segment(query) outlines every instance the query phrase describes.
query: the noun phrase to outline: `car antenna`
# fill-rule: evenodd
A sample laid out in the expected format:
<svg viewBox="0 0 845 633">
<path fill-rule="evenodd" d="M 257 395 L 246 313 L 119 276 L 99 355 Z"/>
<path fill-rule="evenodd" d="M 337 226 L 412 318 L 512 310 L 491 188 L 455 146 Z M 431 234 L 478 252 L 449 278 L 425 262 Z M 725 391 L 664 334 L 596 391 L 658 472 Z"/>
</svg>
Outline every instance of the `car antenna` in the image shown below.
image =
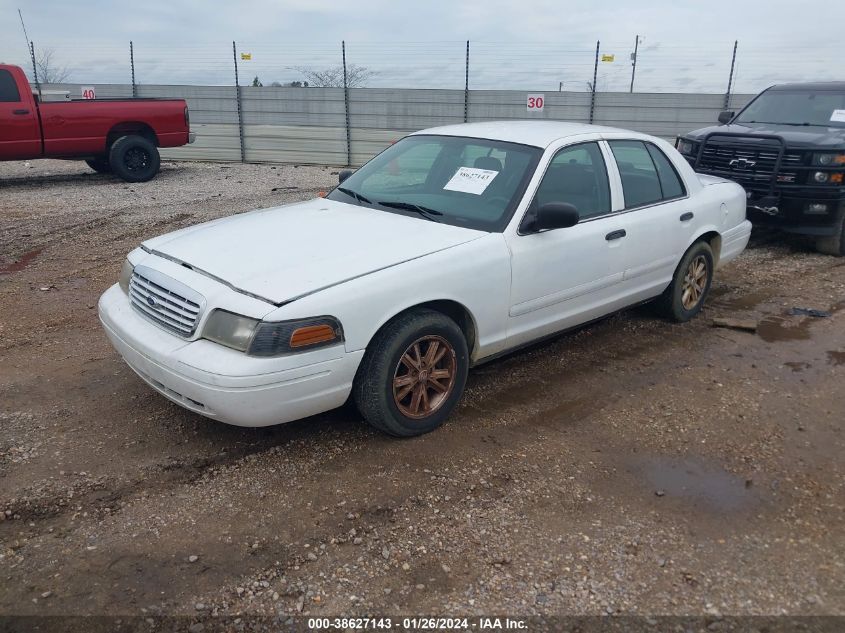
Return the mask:
<svg viewBox="0 0 845 633">
<path fill-rule="evenodd" d="M 18 8 L 19 17 L 25 37 L 27 46 L 31 59 L 33 70 L 34 81 L 38 92 L 39 100 L 40 102 L 42 99 L 42 95 L 40 82 L 38 81 L 37 68 L 34 51 L 34 44 L 29 40 L 20 8 Z"/>
</svg>

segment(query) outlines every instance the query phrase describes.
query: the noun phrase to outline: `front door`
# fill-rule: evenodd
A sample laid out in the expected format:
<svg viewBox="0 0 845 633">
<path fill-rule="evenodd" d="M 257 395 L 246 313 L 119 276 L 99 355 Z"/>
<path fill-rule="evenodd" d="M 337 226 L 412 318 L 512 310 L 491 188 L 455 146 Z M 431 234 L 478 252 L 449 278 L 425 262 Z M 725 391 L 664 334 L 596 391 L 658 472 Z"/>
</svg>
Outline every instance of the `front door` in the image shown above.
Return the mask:
<svg viewBox="0 0 845 633">
<path fill-rule="evenodd" d="M 512 280 L 508 335 L 508 346 L 513 347 L 599 317 L 613 310 L 620 293 L 625 266 L 626 242 L 622 216 L 612 212 L 610 190 L 606 166 L 602 152 L 597 142 L 587 142 L 564 147 L 552 158 L 517 234 L 508 237 L 512 260 Z M 574 227 L 536 232 L 530 229 L 530 219 L 539 206 L 550 202 L 564 202 L 572 204 L 578 209 L 581 219 Z"/>
<path fill-rule="evenodd" d="M 31 104 L 31 100 L 25 100 L 21 94 L 11 72 L 6 69 L 0 69 L 0 125 L 2 129 L 0 136 L 0 160 L 19 160 L 39 157 L 41 153 L 41 142 L 37 119 L 37 113 Z"/>
</svg>

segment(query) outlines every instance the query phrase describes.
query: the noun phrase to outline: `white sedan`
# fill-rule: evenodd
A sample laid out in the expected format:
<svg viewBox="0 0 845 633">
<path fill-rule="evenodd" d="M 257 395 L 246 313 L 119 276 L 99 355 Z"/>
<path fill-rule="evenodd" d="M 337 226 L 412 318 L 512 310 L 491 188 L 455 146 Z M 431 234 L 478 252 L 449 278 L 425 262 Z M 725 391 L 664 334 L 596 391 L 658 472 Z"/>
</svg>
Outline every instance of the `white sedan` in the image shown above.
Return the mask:
<svg viewBox="0 0 845 633">
<path fill-rule="evenodd" d="M 672 146 L 657 138 L 624 130 L 569 123 L 529 121 L 475 123 L 428 129 L 398 141 L 355 172 L 341 172 L 340 185 L 323 198 L 221 219 L 150 239 L 129 254 L 118 282 L 99 299 L 99 315 L 110 340 L 128 364 L 148 384 L 179 405 L 213 419 L 242 426 L 265 426 L 307 417 L 342 405 L 351 395 L 366 420 L 387 433 L 406 437 L 434 430 L 450 415 L 462 395 L 469 368 L 535 341 L 645 301 L 655 300 L 668 318 L 686 322 L 701 310 L 717 268 L 743 252 L 750 235 L 743 188 L 729 181 L 696 174 Z"/>
</svg>

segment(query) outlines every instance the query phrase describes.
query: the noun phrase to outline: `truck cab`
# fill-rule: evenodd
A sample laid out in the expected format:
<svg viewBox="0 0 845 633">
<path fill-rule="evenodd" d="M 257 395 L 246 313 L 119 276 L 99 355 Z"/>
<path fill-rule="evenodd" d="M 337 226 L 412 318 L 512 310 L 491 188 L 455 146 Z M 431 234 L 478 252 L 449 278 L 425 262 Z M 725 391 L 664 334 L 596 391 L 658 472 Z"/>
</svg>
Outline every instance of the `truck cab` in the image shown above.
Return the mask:
<svg viewBox="0 0 845 633">
<path fill-rule="evenodd" d="M 813 237 L 819 252 L 840 256 L 845 255 L 845 109 L 845 82 L 779 84 L 762 92 L 738 113 L 722 112 L 718 118 L 721 125 L 695 130 L 677 138 L 676 147 L 697 172 L 735 180 L 746 190 L 748 216 L 754 223 Z"/>
</svg>

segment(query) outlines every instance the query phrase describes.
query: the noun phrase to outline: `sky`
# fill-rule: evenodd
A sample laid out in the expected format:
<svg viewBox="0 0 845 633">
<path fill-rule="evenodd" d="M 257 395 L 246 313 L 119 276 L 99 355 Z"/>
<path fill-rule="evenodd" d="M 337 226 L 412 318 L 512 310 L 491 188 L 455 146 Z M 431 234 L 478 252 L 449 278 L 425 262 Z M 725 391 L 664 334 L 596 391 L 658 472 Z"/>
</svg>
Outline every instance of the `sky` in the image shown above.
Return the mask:
<svg viewBox="0 0 845 633">
<path fill-rule="evenodd" d="M 613 55 L 613 61 L 599 62 L 596 85 L 599 91 L 629 91 L 635 36 L 640 36 L 635 82 L 636 92 L 726 92 L 734 41 L 739 40 L 733 93 L 754 93 L 776 82 L 845 79 L 840 44 L 845 17 L 845 2 L 761 0 L 706 1 L 622 0 L 426 0 L 418 3 L 399 0 L 251 0 L 247 1 L 153 0 L 0 0 L 0 61 L 31 67 L 17 10 L 21 9 L 29 36 L 38 51 L 51 48 L 56 65 L 67 69 L 72 83 L 128 83 L 130 79 L 129 42 L 133 40 L 136 82 L 148 84 L 229 84 L 234 82 L 232 41 L 253 59 L 239 62 L 240 83 L 245 86 L 257 75 L 264 84 L 302 80 L 302 68 L 323 69 L 341 65 L 341 41 L 346 40 L 347 63 L 364 66 L 373 73 L 366 86 L 464 89 L 466 40 L 470 40 L 469 88 L 477 89 L 588 90 L 592 80 L 597 39 L 601 55 Z"/>
</svg>

